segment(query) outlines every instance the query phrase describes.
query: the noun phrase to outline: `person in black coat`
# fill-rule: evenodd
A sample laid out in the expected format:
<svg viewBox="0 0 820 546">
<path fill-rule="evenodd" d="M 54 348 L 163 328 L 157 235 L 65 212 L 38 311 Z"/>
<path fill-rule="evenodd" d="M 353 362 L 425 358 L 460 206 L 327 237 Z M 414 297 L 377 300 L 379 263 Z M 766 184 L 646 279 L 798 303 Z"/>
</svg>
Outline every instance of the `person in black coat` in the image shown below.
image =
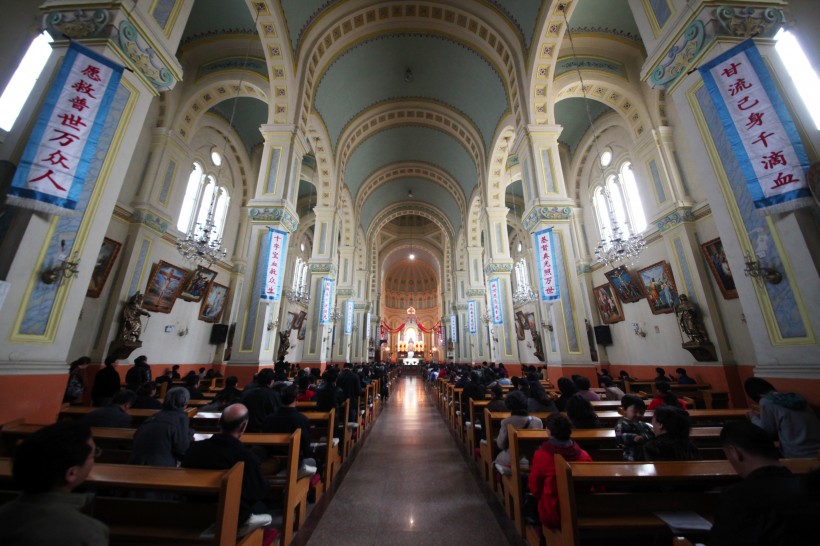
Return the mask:
<svg viewBox="0 0 820 546">
<path fill-rule="evenodd" d="M 363 393 L 363 391 L 360 378 L 353 372 L 351 363 L 345 363 L 343 368 L 336 381 L 336 386 L 343 392 L 343 400 L 350 400 L 348 416 L 347 415 L 348 422 L 357 422 L 356 413 L 358 410 L 358 404 L 359 398 Z"/>
<path fill-rule="evenodd" d="M 243 479 L 239 505 L 239 522 L 244 524 L 240 526 L 239 534 L 244 535 L 256 528 L 271 524 L 272 519 L 268 513 L 268 507 L 263 503 L 270 485 L 262 472 L 260 462 L 256 455 L 239 440 L 249 424 L 249 409 L 239 402 L 225 408 L 219 422 L 220 432 L 208 439 L 192 443 L 182 462 L 182 466 L 187 468 L 220 470 L 232 468 L 237 462 L 244 462 Z"/>
<path fill-rule="evenodd" d="M 133 409 L 154 409 L 158 410 L 162 409 L 162 402 L 156 398 L 158 387 L 157 383 L 150 381 L 140 386 L 136 394 L 136 400 L 132 406 Z"/>
<path fill-rule="evenodd" d="M 117 360 L 110 356 L 105 359 L 104 367 L 96 373 L 92 390 L 92 399 L 95 406 L 102 406 L 109 402 L 112 397 L 120 390 L 121 379 L 119 374 L 116 369 Z"/>
<path fill-rule="evenodd" d="M 267 368 L 262 370 L 258 373 L 256 378 L 257 388 L 244 390 L 241 401 L 248 409 L 249 413 L 249 421 L 247 427 L 247 432 L 261 432 L 263 423 L 266 417 L 276 411 L 281 405 L 279 394 L 271 388 L 274 378 L 274 373 L 272 369 Z"/>
<path fill-rule="evenodd" d="M 147 358 L 144 354 L 135 359 L 134 366 L 127 371 L 125 379 L 127 388 L 136 392 L 142 384 L 152 380 L 151 370 L 147 363 Z"/>
<path fill-rule="evenodd" d="M 199 388 L 201 380 L 199 376 L 195 375 L 190 375 L 185 378 L 186 389 L 188 390 L 189 394 L 191 400 L 205 400 L 206 398 Z"/>
<path fill-rule="evenodd" d="M 87 426 L 92 427 L 132 428 L 132 417 L 127 412 L 132 406 L 138 397 L 133 391 L 125 389 L 115 394 L 110 403 L 86 415 L 83 421 Z"/>
<path fill-rule="evenodd" d="M 262 431 L 270 433 L 281 433 L 292 434 L 297 428 L 301 430 L 299 458 L 301 462 L 315 467 L 315 456 L 311 448 L 310 421 L 305 415 L 299 412 L 296 407 L 298 388 L 295 384 L 283 388 L 280 393 L 281 405 L 276 412 L 267 416 L 263 422 Z"/>
<path fill-rule="evenodd" d="M 154 466 L 176 467 L 188 449 L 192 438 L 188 416 L 183 410 L 189 399 L 188 391 L 182 387 L 176 387 L 169 390 L 166 395 L 162 410 L 146 420 L 137 430 L 134 436 L 131 455 L 127 464 Z"/>
</svg>

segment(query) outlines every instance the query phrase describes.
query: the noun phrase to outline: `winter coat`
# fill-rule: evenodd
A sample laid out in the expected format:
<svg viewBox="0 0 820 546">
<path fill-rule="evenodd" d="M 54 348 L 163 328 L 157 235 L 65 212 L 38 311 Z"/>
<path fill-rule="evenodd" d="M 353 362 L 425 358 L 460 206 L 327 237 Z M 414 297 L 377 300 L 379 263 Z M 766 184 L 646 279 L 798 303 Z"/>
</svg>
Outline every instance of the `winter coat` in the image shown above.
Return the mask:
<svg viewBox="0 0 820 546">
<path fill-rule="evenodd" d="M 561 455 L 569 462 L 577 461 L 584 462 L 593 461 L 588 453 L 579 447 L 576 443 L 571 441 L 559 443 L 553 440 L 547 440 L 535 453 L 531 464 L 528 484 L 530 492 L 538 498 L 538 513 L 542 524 L 550 528 L 560 528 L 560 516 L 556 474 L 555 455 Z"/>
<path fill-rule="evenodd" d="M 760 409 L 760 415 L 752 415 L 751 419 L 753 423 L 762 428 L 773 438 L 779 438 L 782 453 L 785 458 L 816 458 L 820 447 L 820 423 L 814 411 L 808 404 L 805 398 L 795 393 L 782 393 L 772 392 L 761 398 L 759 403 Z"/>
</svg>

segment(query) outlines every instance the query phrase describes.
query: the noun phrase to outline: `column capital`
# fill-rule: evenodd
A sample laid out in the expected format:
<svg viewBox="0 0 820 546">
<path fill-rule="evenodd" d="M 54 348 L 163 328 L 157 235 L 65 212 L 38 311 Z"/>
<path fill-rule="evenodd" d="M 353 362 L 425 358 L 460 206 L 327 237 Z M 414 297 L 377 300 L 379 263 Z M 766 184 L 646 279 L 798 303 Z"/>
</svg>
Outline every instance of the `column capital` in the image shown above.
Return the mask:
<svg viewBox="0 0 820 546">
<path fill-rule="evenodd" d="M 283 228 L 290 233 L 295 232 L 298 227 L 299 223 L 298 215 L 289 207 L 287 202 L 282 202 L 278 205 L 272 205 L 258 204 L 255 206 L 248 206 L 246 209 L 252 223 L 263 224 L 273 224 Z"/>
<path fill-rule="evenodd" d="M 573 215 L 573 207 L 569 206 L 544 206 L 538 202 L 533 207 L 525 216 L 522 222 L 525 229 L 530 233 L 536 232 L 546 224 L 552 225 L 558 222 L 569 222 Z"/>
</svg>

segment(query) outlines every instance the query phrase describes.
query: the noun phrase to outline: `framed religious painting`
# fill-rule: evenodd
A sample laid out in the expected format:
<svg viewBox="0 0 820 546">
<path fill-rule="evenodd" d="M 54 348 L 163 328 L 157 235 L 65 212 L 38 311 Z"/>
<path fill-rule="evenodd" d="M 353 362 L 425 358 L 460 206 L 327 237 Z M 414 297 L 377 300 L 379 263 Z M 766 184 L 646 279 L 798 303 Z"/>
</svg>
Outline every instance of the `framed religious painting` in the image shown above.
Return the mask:
<svg viewBox="0 0 820 546">
<path fill-rule="evenodd" d="M 641 286 L 636 277 L 628 270 L 626 266 L 620 266 L 604 274 L 614 289 L 615 293 L 622 303 L 627 303 L 636 302 L 645 296 Z"/>
<path fill-rule="evenodd" d="M 674 279 L 669 265 L 666 261 L 662 261 L 640 270 L 638 273 L 648 303 L 653 314 L 659 314 L 672 313 L 677 299 L 677 291 Z"/>
<path fill-rule="evenodd" d="M 712 273 L 724 298 L 727 299 L 734 299 L 739 297 L 731 271 L 720 238 L 716 238 L 701 245 L 702 251 Z"/>
<path fill-rule="evenodd" d="M 217 275 L 217 272 L 211 270 L 203 267 L 199 267 L 189 274 L 183 282 L 179 297 L 185 301 L 200 302 Z"/>
<path fill-rule="evenodd" d="M 290 332 L 292 330 L 297 314 L 292 312 L 288 312 L 285 327 L 282 331 L 286 332 Z"/>
<path fill-rule="evenodd" d="M 537 331 L 537 327 L 534 313 L 527 313 L 526 316 L 527 321 L 526 323 L 528 327 L 527 329 L 532 330 L 530 331 L 535 332 Z"/>
<path fill-rule="evenodd" d="M 210 285 L 201 305 L 199 319 L 205 322 L 214 323 L 218 322 L 223 312 L 224 306 L 229 294 L 229 288 L 213 281 Z"/>
<path fill-rule="evenodd" d="M 522 330 L 526 330 L 530 328 L 529 327 L 525 314 L 521 311 L 517 311 L 516 314 L 516 320 L 521 326 Z"/>
<path fill-rule="evenodd" d="M 613 324 L 625 320 L 625 317 L 620 302 L 619 302 L 612 284 L 605 284 L 597 287 L 593 290 L 596 303 L 603 323 L 606 324 Z"/>
<path fill-rule="evenodd" d="M 297 336 L 298 340 L 304 340 L 306 336 L 307 322 L 303 320 L 299 328 Z"/>
<path fill-rule="evenodd" d="M 152 269 L 144 296 L 143 306 L 146 310 L 164 313 L 170 313 L 181 289 L 184 281 L 190 271 L 160 260 Z"/>
<path fill-rule="evenodd" d="M 292 329 L 297 331 L 300 330 L 306 316 L 306 312 L 304 311 L 300 311 L 298 315 L 297 314 L 292 324 Z"/>
<path fill-rule="evenodd" d="M 95 265 L 87 291 L 86 297 L 97 298 L 100 296 L 118 254 L 122 245 L 120 243 L 108 238 L 104 238 Z"/>
<path fill-rule="evenodd" d="M 525 333 L 522 324 L 518 319 L 514 322 L 516 334 L 518 340 L 521 341 L 525 340 Z"/>
</svg>

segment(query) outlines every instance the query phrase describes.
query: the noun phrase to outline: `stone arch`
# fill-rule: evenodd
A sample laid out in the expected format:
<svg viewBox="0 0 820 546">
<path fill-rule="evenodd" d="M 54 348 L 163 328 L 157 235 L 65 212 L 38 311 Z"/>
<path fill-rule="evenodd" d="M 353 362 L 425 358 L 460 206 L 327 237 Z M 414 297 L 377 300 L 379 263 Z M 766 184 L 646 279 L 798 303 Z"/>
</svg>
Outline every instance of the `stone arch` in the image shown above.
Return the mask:
<svg viewBox="0 0 820 546">
<path fill-rule="evenodd" d="M 520 123 L 525 118 L 521 110 L 521 89 L 519 89 L 525 56 L 513 25 L 506 17 L 499 17 L 497 10 L 476 2 L 471 7 L 476 13 L 455 6 L 432 6 L 416 1 L 395 1 L 383 5 L 367 6 L 345 14 L 338 13 L 347 6 L 341 6 L 335 11 L 331 24 L 321 25 L 331 17 L 318 17 L 304 33 L 301 41 L 299 55 L 299 80 L 305 82 L 299 101 L 299 124 L 305 124 L 312 108 L 312 100 L 322 75 L 337 57 L 360 42 L 377 34 L 399 31 L 433 31 L 447 36 L 473 49 L 488 60 L 502 78 L 509 104 L 513 114 Z M 301 56 L 302 51 L 309 51 L 310 55 Z M 485 13 L 478 14 L 479 9 Z"/>
<path fill-rule="evenodd" d="M 481 242 L 480 238 L 481 234 L 482 201 L 480 193 L 475 192 L 471 198 L 468 210 L 466 229 L 466 238 L 467 246 L 480 246 Z"/>
<path fill-rule="evenodd" d="M 314 113 L 310 115 L 306 135 L 313 150 L 316 161 L 316 175 L 317 201 L 319 206 L 331 206 L 337 202 L 336 184 L 332 183 L 336 179 L 336 171 L 329 139 L 325 126 L 319 117 Z"/>
<path fill-rule="evenodd" d="M 584 173 L 590 170 L 599 170 L 598 164 L 590 159 L 590 155 L 595 153 L 594 146 L 594 138 L 588 130 L 579 142 L 575 155 L 572 159 L 568 172 L 565 172 L 565 181 L 568 191 L 568 197 L 580 200 L 581 182 L 585 177 Z M 625 132 L 627 136 L 631 136 L 631 129 L 626 120 L 620 115 L 616 113 L 610 113 L 603 116 L 596 121 L 595 129 L 600 141 L 602 136 L 613 129 L 617 128 Z M 629 145 L 623 144 L 627 148 L 634 144 L 633 140 Z"/>
<path fill-rule="evenodd" d="M 505 177 L 507 159 L 510 153 L 516 132 L 515 127 L 510 123 L 514 120 L 508 118 L 502 126 L 494 143 L 487 168 L 487 183 L 485 186 L 484 199 L 489 207 L 497 207 L 504 206 L 504 192 L 509 181 L 509 177 Z"/>
<path fill-rule="evenodd" d="M 204 131 L 212 130 L 218 137 L 220 142 L 227 142 L 226 153 L 230 153 L 231 157 L 222 159 L 231 171 L 231 175 L 235 190 L 241 191 L 242 203 L 246 202 L 252 190 L 255 180 L 250 182 L 249 178 L 254 172 L 252 162 L 242 142 L 230 128 L 227 122 L 219 116 L 211 114 L 202 117 L 195 131 L 191 136 L 189 143 L 193 144 Z M 234 193 L 231 198 L 238 198 L 239 194 Z M 222 147 L 217 144 L 212 145 L 217 146 L 222 153 Z"/>
<path fill-rule="evenodd" d="M 295 86 L 290 82 L 294 82 L 295 63 L 287 39 L 287 27 L 284 21 L 281 9 L 274 0 L 246 0 L 253 14 L 256 14 L 258 34 L 268 67 L 269 73 L 269 92 L 271 111 L 271 122 L 279 124 L 292 123 L 296 120 L 295 109 L 296 93 L 291 91 Z"/>
<path fill-rule="evenodd" d="M 351 246 L 355 243 L 354 236 L 357 216 L 354 215 L 354 211 L 352 199 L 348 190 L 346 187 L 342 187 L 340 191 L 338 207 L 341 221 L 341 241 L 343 246 Z"/>
<path fill-rule="evenodd" d="M 466 217 L 466 199 L 457 181 L 447 172 L 436 166 L 421 162 L 403 162 L 386 166 L 372 173 L 362 184 L 356 197 L 354 211 L 358 214 L 370 195 L 380 187 L 396 179 L 407 177 L 417 177 L 427 179 L 441 186 L 453 195 L 461 211 L 462 215 Z"/>
<path fill-rule="evenodd" d="M 447 107 L 431 101 L 401 101 L 384 103 L 373 107 L 351 122 L 341 134 L 337 148 L 337 172 L 343 181 L 345 168 L 351 155 L 360 144 L 374 135 L 389 128 L 412 124 L 440 130 L 458 141 L 474 160 L 479 179 L 483 178 L 484 168 L 484 153 L 479 132 L 470 120 Z"/>
</svg>

